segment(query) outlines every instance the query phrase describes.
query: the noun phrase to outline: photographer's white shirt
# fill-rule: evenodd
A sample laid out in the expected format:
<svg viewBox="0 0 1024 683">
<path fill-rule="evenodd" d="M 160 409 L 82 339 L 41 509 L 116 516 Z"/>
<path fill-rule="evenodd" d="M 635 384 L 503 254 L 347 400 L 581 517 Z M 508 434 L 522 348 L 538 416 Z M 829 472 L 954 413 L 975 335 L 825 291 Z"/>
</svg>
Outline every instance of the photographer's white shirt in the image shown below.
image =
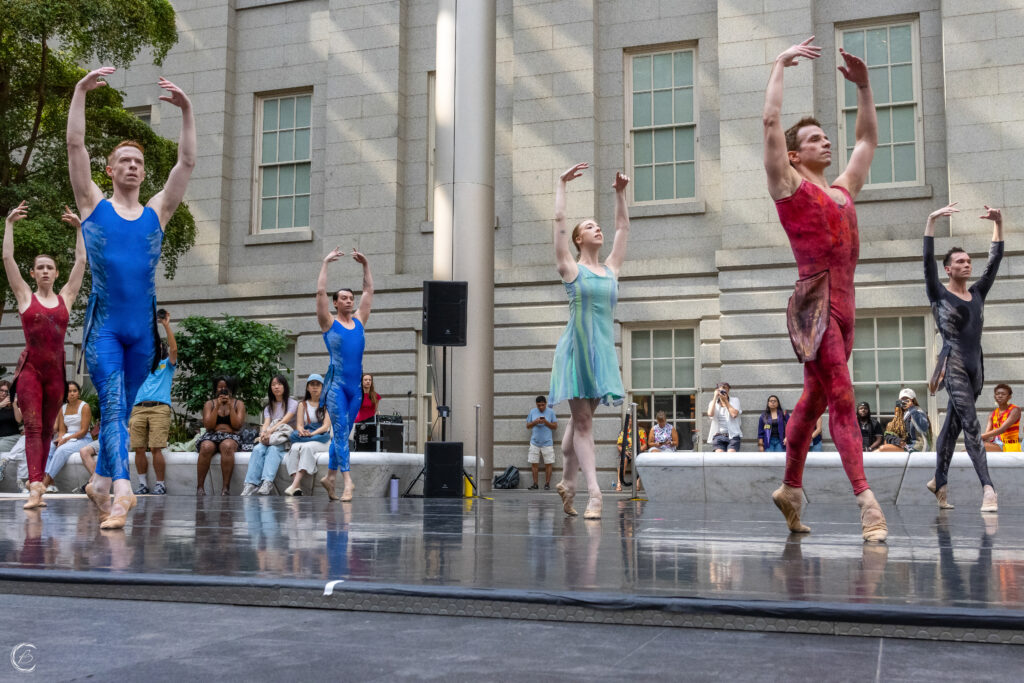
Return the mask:
<svg viewBox="0 0 1024 683">
<path fill-rule="evenodd" d="M 710 422 L 709 434 L 707 440 L 708 445 L 712 443 L 715 435 L 727 432 L 730 438 L 738 437 L 742 438 L 740 417 L 742 413 L 739 399 L 733 396 L 729 397 L 729 403 L 737 412 L 736 417 L 732 417 L 726 407 L 717 404 L 717 395 L 709 402 L 708 411 L 714 409 L 715 417 L 709 418 Z"/>
</svg>

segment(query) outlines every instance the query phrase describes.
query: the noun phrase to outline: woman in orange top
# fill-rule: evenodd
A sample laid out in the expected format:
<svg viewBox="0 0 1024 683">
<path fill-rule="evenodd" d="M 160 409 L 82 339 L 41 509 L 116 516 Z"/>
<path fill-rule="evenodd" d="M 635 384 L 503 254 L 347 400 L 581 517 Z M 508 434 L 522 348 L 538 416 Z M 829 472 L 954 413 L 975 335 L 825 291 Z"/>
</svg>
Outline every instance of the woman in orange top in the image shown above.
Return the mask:
<svg viewBox="0 0 1024 683">
<path fill-rule="evenodd" d="M 999 450 L 998 445 L 1000 440 L 1002 444 L 1002 452 L 1020 452 L 1019 421 L 1021 414 L 1020 408 L 1015 405 L 1008 403 L 1013 394 L 1008 384 L 1001 383 L 996 385 L 994 392 L 997 407 L 992 413 L 989 419 L 987 431 L 980 436 L 986 444 L 986 450 Z"/>
</svg>

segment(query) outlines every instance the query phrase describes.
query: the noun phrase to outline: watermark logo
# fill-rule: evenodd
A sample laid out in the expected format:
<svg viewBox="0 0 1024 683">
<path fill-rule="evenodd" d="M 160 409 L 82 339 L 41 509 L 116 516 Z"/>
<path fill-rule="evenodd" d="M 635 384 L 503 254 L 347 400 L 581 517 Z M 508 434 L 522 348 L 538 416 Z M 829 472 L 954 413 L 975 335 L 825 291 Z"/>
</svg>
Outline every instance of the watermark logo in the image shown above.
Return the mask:
<svg viewBox="0 0 1024 683">
<path fill-rule="evenodd" d="M 14 669 L 22 673 L 32 673 L 36 667 L 37 662 L 36 653 L 37 648 L 33 643 L 21 643 L 12 648 L 10 656 L 10 660 Z"/>
</svg>

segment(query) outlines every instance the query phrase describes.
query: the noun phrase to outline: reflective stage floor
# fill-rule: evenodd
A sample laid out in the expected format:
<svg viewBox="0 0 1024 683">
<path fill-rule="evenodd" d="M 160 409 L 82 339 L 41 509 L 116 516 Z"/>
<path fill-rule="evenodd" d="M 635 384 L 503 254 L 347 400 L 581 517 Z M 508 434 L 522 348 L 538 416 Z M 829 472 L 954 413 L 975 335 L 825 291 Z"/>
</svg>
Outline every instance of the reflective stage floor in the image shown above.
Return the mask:
<svg viewBox="0 0 1024 683">
<path fill-rule="evenodd" d="M 565 517 L 556 494 L 496 491 L 494 500 L 360 499 L 344 504 L 318 498 L 142 496 L 125 531 L 100 531 L 97 515 L 84 496 L 52 496 L 42 511 L 24 512 L 21 498 L 0 498 L 0 593 L 181 601 L 757 630 L 1024 643 L 1024 508 L 1007 508 L 995 516 L 964 508 L 941 513 L 933 507 L 886 507 L 890 537 L 884 545 L 861 543 L 858 511 L 851 497 L 850 505 L 809 505 L 804 516 L 813 533 L 791 536 L 773 505 L 658 504 L 605 496 L 605 517 L 598 522 Z"/>
</svg>

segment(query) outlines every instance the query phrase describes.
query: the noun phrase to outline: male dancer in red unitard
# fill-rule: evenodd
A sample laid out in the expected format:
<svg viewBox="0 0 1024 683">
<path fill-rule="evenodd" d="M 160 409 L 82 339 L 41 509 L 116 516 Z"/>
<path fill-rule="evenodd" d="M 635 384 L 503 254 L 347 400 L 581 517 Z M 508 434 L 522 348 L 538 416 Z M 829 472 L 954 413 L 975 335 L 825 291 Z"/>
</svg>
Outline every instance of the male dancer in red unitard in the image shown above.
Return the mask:
<svg viewBox="0 0 1024 683">
<path fill-rule="evenodd" d="M 824 174 L 831 161 L 831 143 L 816 120 L 807 116 L 784 132 L 780 121 L 784 68 L 797 65 L 797 58 L 816 59 L 822 48 L 811 45 L 813 37 L 784 51 L 775 60 L 767 87 L 763 119 L 768 187 L 793 250 L 800 278 L 789 306 L 788 319 L 791 340 L 804 368 L 804 390 L 787 425 L 787 453 L 784 483 L 772 496 L 792 532 L 809 532 L 809 528 L 801 523 L 802 476 L 812 430 L 828 405 L 830 431 L 860 507 L 863 539 L 883 542 L 888 534 L 884 515 L 864 476 L 862 440 L 856 420 L 854 393 L 847 365 L 854 338 L 855 307 L 853 276 L 860 248 L 853 200 L 865 183 L 877 143 L 877 120 L 866 66 L 862 60 L 840 49 L 845 65 L 838 67 L 845 78 L 857 86 L 858 110 L 855 129 L 856 143 L 846 169 L 830 187 Z"/>
</svg>

